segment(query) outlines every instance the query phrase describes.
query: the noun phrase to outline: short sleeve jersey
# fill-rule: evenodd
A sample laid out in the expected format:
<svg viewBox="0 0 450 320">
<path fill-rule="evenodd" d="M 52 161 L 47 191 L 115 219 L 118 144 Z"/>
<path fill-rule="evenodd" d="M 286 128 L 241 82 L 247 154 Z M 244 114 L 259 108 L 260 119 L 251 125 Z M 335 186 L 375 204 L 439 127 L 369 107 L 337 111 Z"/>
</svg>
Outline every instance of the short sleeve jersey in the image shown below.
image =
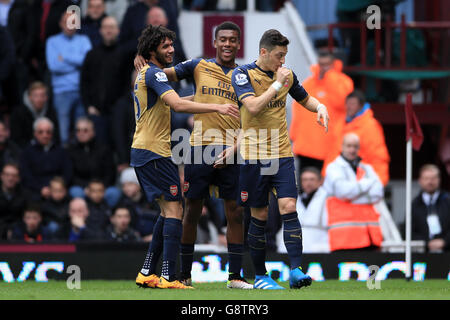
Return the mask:
<svg viewBox="0 0 450 320">
<path fill-rule="evenodd" d="M 237 67 L 232 74 L 232 84 L 238 98 L 238 102 L 241 112 L 241 124 L 243 132 L 243 139 L 241 143 L 241 154 L 244 160 L 271 159 L 289 157 L 293 157 L 287 128 L 286 113 L 286 100 L 288 92 L 298 103 L 304 103 L 308 98 L 308 94 L 300 84 L 296 76 L 292 70 L 289 76 L 289 85 L 281 88 L 276 95 L 270 102 L 261 112 L 254 116 L 244 107 L 242 107 L 242 100 L 249 96 L 253 96 L 257 97 L 263 94 L 276 80 L 276 76 L 273 72 L 265 71 L 259 68 L 254 61 L 253 63 Z"/>
<path fill-rule="evenodd" d="M 170 108 L 162 99 L 165 95 L 173 91 L 172 87 L 169 85 L 167 76 L 162 70 L 152 63 L 148 63 L 145 67 L 141 69 L 137 76 L 134 87 L 134 107 L 136 123 L 136 128 L 131 148 L 131 157 L 130 166 L 137 167 L 145 165 L 148 161 L 160 158 L 171 156 L 171 133 L 170 120 L 171 122 Z"/>
<path fill-rule="evenodd" d="M 218 64 L 215 59 L 192 59 L 180 63 L 173 67 L 178 81 L 187 78 L 193 78 L 195 85 L 194 101 L 201 103 L 209 103 L 224 104 L 226 103 L 237 104 L 237 98 L 235 93 L 231 84 L 231 75 L 234 69 L 223 66 Z M 190 142 L 192 146 L 209 145 L 209 144 L 220 145 L 233 145 L 237 136 L 237 131 L 240 127 L 240 121 L 230 116 L 221 114 L 217 112 L 194 114 L 194 127 L 191 135 Z"/>
</svg>

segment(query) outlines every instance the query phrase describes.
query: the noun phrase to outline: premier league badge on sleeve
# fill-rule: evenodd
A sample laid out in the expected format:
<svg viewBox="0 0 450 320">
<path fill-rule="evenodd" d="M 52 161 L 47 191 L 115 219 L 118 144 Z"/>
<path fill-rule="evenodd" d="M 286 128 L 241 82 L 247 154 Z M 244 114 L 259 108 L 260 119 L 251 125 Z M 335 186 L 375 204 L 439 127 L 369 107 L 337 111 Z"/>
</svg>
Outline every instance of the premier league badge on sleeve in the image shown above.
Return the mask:
<svg viewBox="0 0 450 320">
<path fill-rule="evenodd" d="M 166 75 L 164 72 L 157 72 L 156 74 L 155 72 L 156 80 L 159 82 L 167 82 L 168 80 L 167 76 Z"/>
<path fill-rule="evenodd" d="M 248 83 L 248 79 L 246 74 L 239 73 L 235 75 L 235 82 L 236 84 L 241 86 L 246 84 Z"/>
</svg>

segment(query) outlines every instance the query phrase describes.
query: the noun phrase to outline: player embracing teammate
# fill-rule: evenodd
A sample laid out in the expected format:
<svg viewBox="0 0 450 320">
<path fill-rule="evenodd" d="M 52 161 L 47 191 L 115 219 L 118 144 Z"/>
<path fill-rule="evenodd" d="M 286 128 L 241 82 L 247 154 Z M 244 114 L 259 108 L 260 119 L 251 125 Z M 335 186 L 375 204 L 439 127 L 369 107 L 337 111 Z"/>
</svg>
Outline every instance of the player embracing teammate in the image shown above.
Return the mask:
<svg viewBox="0 0 450 320">
<path fill-rule="evenodd" d="M 297 193 L 292 153 L 287 132 L 285 105 L 288 93 L 309 110 L 318 113 L 318 121 L 326 127 L 328 120 L 326 108 L 302 88 L 293 72 L 283 67 L 289 41 L 276 30 L 269 30 L 263 35 L 260 45 L 260 56 L 256 62 L 240 67 L 235 64 L 236 54 L 240 47 L 240 28 L 232 22 L 224 22 L 216 28 L 215 35 L 216 58 L 188 60 L 171 68 L 161 68 L 157 71 L 160 79 L 176 81 L 189 77 L 194 78 L 195 92 L 192 103 L 204 106 L 213 102 L 210 112 L 194 108 L 187 112 L 199 113 L 194 116 L 194 128 L 190 138 L 191 150 L 189 160 L 185 165 L 185 208 L 181 231 L 179 198 L 170 199 L 171 194 L 148 192 L 167 180 L 168 172 L 173 181 L 175 171 L 153 167 L 160 177 L 148 184 L 140 173 L 143 162 L 155 156 L 132 147 L 132 163 L 149 201 L 162 195 L 161 204 L 176 202 L 177 213 L 174 220 L 168 220 L 165 208 L 161 207 L 162 212 L 153 232 L 153 239 L 142 269 L 135 280 L 138 285 L 146 287 L 175 288 L 192 288 L 191 271 L 197 227 L 204 200 L 208 195 L 211 186 L 217 187 L 219 196 L 224 200 L 227 223 L 227 236 L 229 264 L 228 288 L 251 289 L 283 289 L 265 271 L 265 241 L 264 228 L 267 217 L 268 194 L 271 189 L 275 188 L 283 221 L 285 242 L 291 264 L 290 288 L 298 288 L 311 284 L 311 278 L 303 273 L 300 266 L 302 253 L 301 228 L 295 208 Z M 251 256 L 255 268 L 256 278 L 254 285 L 249 284 L 240 274 L 242 263 L 244 235 L 242 206 L 250 206 L 252 214 L 248 237 Z M 152 67 L 152 54 L 145 56 L 138 46 L 139 55 L 135 61 L 137 68 L 146 75 Z M 175 246 L 181 243 L 181 280 L 175 279 L 173 255 L 179 253 Z M 149 132 L 154 127 L 166 125 L 171 121 L 154 122 L 170 116 L 166 115 L 156 118 L 149 117 L 144 125 Z M 156 264 L 162 252 L 166 253 L 166 241 L 171 251 L 169 260 L 163 256 L 163 268 L 161 277 L 156 276 Z M 230 105 L 237 103 L 240 107 L 240 122 Z M 155 92 L 162 100 L 170 89 Z M 139 163 L 133 162 L 133 153 L 138 154 Z M 135 110 L 139 113 L 138 102 L 135 98 Z M 237 161 L 238 156 L 242 157 L 243 163 L 239 165 Z M 169 189 L 179 186 L 172 181 Z M 165 166 L 171 160 L 166 155 Z M 159 52 L 155 51 L 154 56 L 158 58 Z M 172 242 L 165 239 L 172 236 Z M 218 114 L 218 106 L 223 106 Z M 168 221 L 172 227 L 166 228 Z"/>
</svg>

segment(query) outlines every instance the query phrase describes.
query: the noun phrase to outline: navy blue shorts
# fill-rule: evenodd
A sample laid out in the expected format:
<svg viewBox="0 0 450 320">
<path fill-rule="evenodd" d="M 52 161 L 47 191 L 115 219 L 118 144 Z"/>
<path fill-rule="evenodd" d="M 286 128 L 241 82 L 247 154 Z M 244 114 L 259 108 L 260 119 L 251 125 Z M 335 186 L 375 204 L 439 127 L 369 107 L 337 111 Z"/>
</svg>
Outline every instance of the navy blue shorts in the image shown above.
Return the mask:
<svg viewBox="0 0 450 320">
<path fill-rule="evenodd" d="M 165 158 L 159 158 L 148 162 L 144 165 L 139 167 L 135 167 L 135 171 L 139 182 L 148 202 L 151 202 L 158 198 L 162 197 L 163 200 L 170 201 L 182 201 L 182 196 L 180 186 L 180 181 L 178 167 L 173 162 L 170 157 Z"/>
<path fill-rule="evenodd" d="M 200 157 L 200 150 L 204 156 L 204 153 L 206 146 L 199 146 L 197 147 L 191 147 L 190 158 L 192 163 L 188 164 L 185 164 L 184 175 L 184 180 L 183 191 L 186 198 L 193 199 L 204 199 L 210 196 L 210 186 L 216 186 L 218 189 L 218 197 L 227 200 L 236 200 L 238 193 L 239 171 L 239 166 L 235 160 L 234 164 L 230 164 L 220 169 L 213 168 L 214 159 L 228 146 L 210 146 L 207 157 Z M 197 157 L 195 160 L 195 152 L 197 152 Z M 199 160 L 201 163 L 196 164 Z"/>
<path fill-rule="evenodd" d="M 293 198 L 297 198 L 298 193 L 296 185 L 294 159 L 293 157 L 277 159 L 271 160 L 271 163 L 262 162 L 259 160 L 255 163 L 245 159 L 245 163 L 240 165 L 239 189 L 240 193 L 237 200 L 239 205 L 246 207 L 257 208 L 267 207 L 269 200 L 269 192 L 274 188 L 278 199 L 288 197 Z M 278 162 L 278 167 L 275 163 Z"/>
</svg>

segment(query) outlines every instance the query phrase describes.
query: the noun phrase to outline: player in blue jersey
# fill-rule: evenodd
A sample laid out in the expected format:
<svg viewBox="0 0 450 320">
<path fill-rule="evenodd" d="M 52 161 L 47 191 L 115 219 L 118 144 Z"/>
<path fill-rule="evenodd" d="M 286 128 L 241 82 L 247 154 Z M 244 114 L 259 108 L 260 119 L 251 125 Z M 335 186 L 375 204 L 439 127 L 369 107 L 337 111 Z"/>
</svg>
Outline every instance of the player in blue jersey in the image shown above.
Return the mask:
<svg viewBox="0 0 450 320">
<path fill-rule="evenodd" d="M 318 113 L 318 122 L 327 128 L 328 122 L 327 108 L 304 90 L 293 71 L 284 66 L 289 40 L 276 30 L 265 31 L 260 41 L 260 54 L 255 62 L 235 68 L 232 77 L 232 83 L 237 96 L 241 112 L 242 139 L 240 143 L 240 153 L 244 161 L 240 168 L 239 188 L 240 192 L 239 204 L 251 208 L 251 218 L 248 234 L 248 243 L 256 275 L 254 289 L 284 289 L 269 276 L 265 267 L 265 226 L 267 221 L 269 192 L 275 190 L 283 225 L 283 235 L 291 266 L 290 277 L 290 288 L 298 288 L 310 285 L 312 279 L 301 271 L 302 241 L 301 227 L 296 210 L 297 191 L 295 177 L 294 161 L 287 129 L 286 112 L 286 98 L 288 94 L 310 111 Z"/>
<path fill-rule="evenodd" d="M 224 205 L 227 223 L 226 235 L 228 252 L 229 267 L 228 288 L 250 289 L 254 288 L 240 274 L 242 266 L 244 235 L 243 216 L 243 209 L 235 203 L 238 195 L 239 175 L 239 167 L 236 161 L 231 164 L 214 165 L 212 160 L 209 164 L 203 156 L 206 149 L 213 147 L 211 157 L 222 158 L 235 153 L 237 138 L 240 127 L 240 120 L 229 116 L 215 113 L 194 114 L 194 127 L 190 138 L 191 152 L 190 163 L 185 163 L 185 177 L 183 189 L 185 198 L 185 208 L 183 220 L 183 233 L 181 241 L 181 282 L 188 285 L 192 284 L 191 275 L 194 249 L 197 233 L 197 225 L 202 212 L 203 201 L 210 195 L 211 186 L 218 191 L 218 197 L 224 200 Z M 212 59 L 193 59 L 180 63 L 173 67 L 163 69 L 170 81 L 177 81 L 188 78 L 194 79 L 195 91 L 192 101 L 207 103 L 237 103 L 237 98 L 231 84 L 231 74 L 236 67 L 235 58 L 240 46 L 241 29 L 233 22 L 226 21 L 216 27 L 214 45 L 216 49 L 216 57 Z M 138 70 L 145 65 L 145 60 L 138 55 L 135 60 L 135 65 Z M 199 163 L 195 163 L 195 154 L 201 152 L 202 156 Z"/>
<path fill-rule="evenodd" d="M 177 166 L 171 161 L 170 124 L 170 109 L 180 112 L 199 113 L 217 112 L 239 119 L 239 112 L 236 106 L 229 104 L 207 104 L 181 99 L 178 95 L 170 86 L 166 75 L 162 69 L 172 63 L 174 53 L 173 42 L 176 36 L 173 32 L 163 27 L 148 26 L 142 33 L 138 45 L 138 53 L 150 62 L 138 72 L 134 89 L 134 105 L 136 120 L 136 128 L 131 149 L 131 166 L 135 168 L 136 174 L 144 194 L 149 202 L 157 199 L 161 209 L 161 213 L 153 230 L 153 237 L 143 266 L 136 279 L 136 284 L 145 287 L 184 289 L 191 288 L 178 281 L 176 275 L 176 260 L 178 256 L 182 231 L 182 211 L 180 181 Z M 156 276 L 156 266 L 162 253 L 163 259 L 161 277 Z"/>
</svg>

